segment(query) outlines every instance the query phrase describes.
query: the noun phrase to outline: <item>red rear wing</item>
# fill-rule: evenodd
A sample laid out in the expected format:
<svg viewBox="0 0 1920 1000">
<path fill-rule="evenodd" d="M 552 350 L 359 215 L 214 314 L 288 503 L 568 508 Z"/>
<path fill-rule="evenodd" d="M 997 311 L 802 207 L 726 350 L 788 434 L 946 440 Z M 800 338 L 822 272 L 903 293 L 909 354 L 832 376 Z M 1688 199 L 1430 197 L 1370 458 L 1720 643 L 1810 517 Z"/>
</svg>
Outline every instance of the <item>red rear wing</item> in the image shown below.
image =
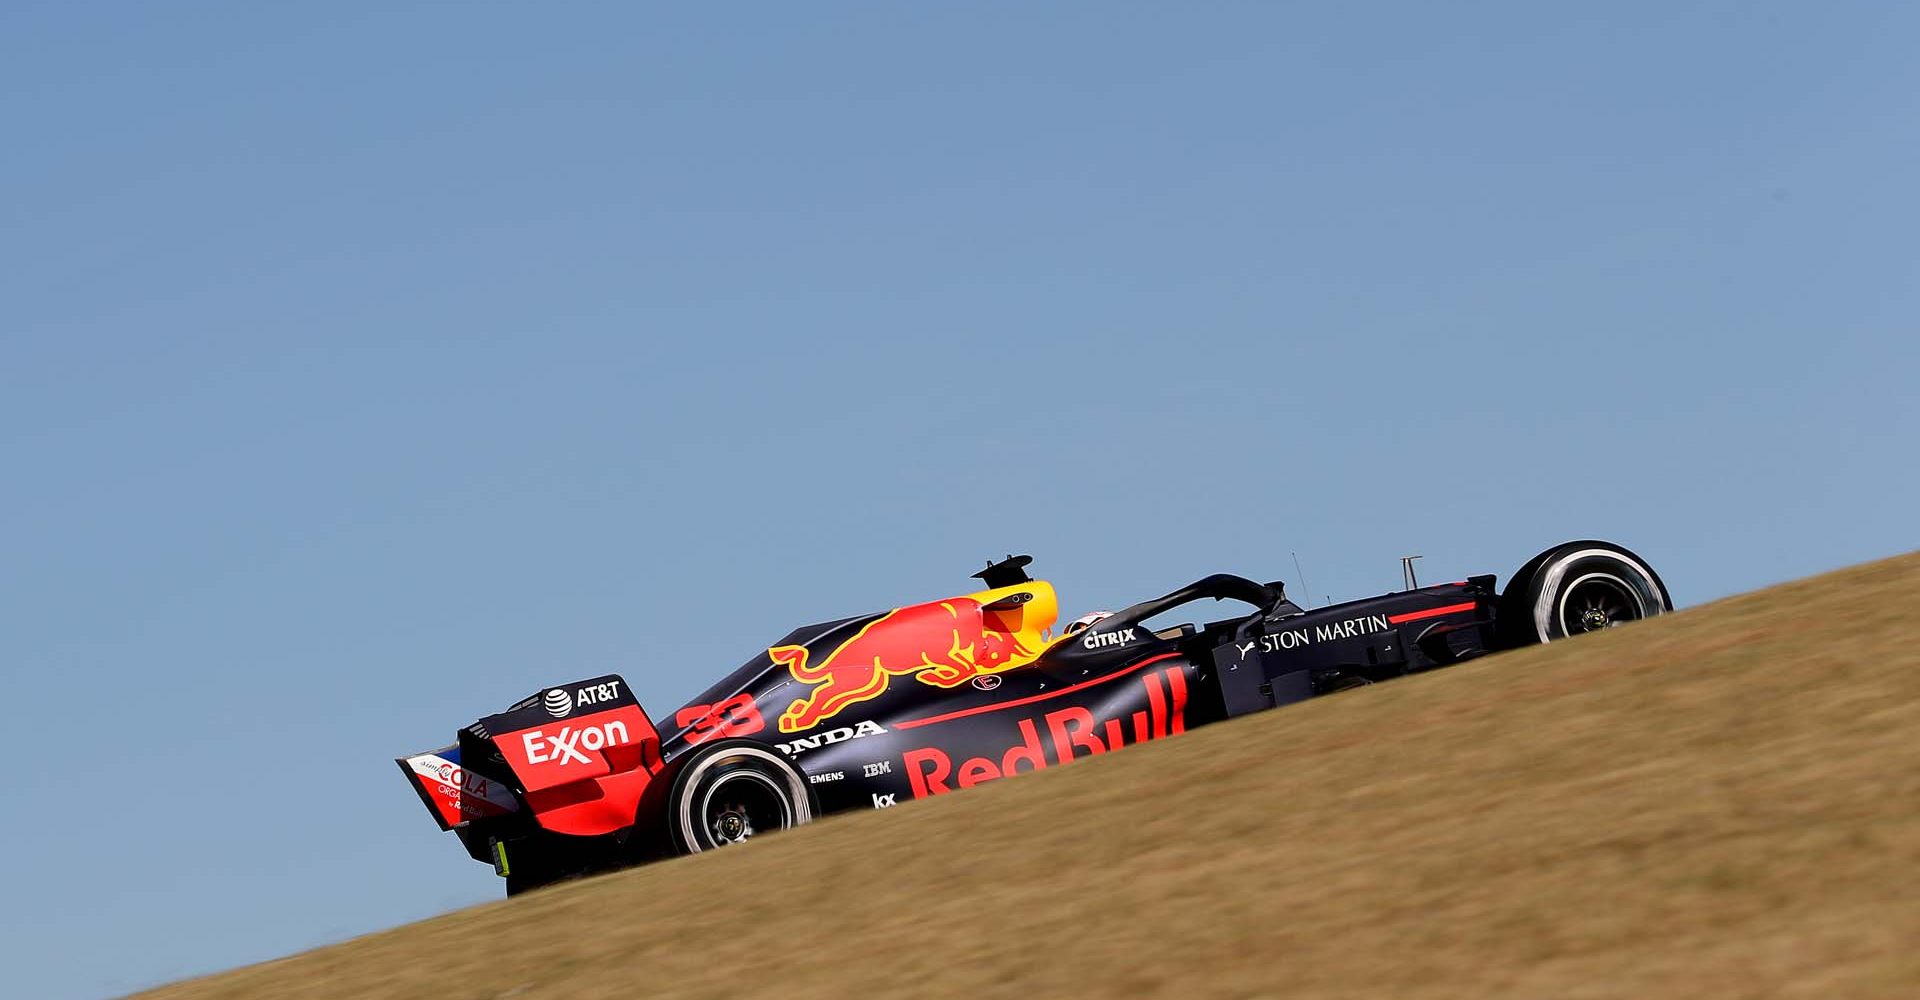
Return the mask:
<svg viewBox="0 0 1920 1000">
<path fill-rule="evenodd" d="M 621 677 L 610 675 L 543 690 L 527 707 L 480 719 L 480 724 L 523 787 L 526 805 L 540 827 L 553 832 L 585 836 L 610 833 L 632 825 L 644 790 L 662 767 L 659 736 Z"/>
</svg>

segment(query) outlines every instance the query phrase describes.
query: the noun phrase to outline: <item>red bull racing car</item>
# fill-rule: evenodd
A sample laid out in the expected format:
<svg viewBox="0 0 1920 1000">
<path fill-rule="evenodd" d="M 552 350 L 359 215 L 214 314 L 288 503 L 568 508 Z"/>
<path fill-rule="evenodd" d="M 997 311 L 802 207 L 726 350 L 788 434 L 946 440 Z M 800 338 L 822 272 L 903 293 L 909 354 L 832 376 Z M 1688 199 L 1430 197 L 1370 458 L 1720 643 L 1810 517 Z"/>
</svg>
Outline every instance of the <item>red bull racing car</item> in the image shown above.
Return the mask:
<svg viewBox="0 0 1920 1000">
<path fill-rule="evenodd" d="M 1469 659 L 1501 649 L 1564 638 L 1669 611 L 1671 601 L 1662 580 L 1638 556 L 1610 543 L 1582 540 L 1555 547 L 1531 559 L 1500 591 L 1490 575 L 1308 610 L 1285 598 L 1283 585 L 1218 574 L 1115 613 L 1089 616 L 1055 634 L 1059 608 L 1051 585 L 1028 576 L 1026 555 L 987 566 L 977 592 L 795 629 L 668 717 L 654 721 L 621 676 L 609 675 L 547 688 L 461 729 L 454 744 L 396 760 L 436 823 L 456 834 L 473 859 L 491 863 L 511 894 L 573 876 L 730 845 L 836 811 L 885 808 L 1179 734 L 1191 727 Z M 1236 616 L 1199 624 L 1178 622 L 1173 613 L 1195 602 L 1226 600 L 1243 605 Z"/>
</svg>

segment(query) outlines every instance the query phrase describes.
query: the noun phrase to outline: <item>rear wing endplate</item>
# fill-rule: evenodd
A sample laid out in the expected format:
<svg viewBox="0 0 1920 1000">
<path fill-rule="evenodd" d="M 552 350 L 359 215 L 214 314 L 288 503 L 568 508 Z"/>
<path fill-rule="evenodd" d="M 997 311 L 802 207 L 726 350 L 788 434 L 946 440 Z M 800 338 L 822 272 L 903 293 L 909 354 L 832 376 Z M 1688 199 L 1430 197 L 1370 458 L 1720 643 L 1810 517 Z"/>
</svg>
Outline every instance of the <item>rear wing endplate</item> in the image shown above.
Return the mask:
<svg viewBox="0 0 1920 1000">
<path fill-rule="evenodd" d="M 443 831 L 463 826 L 475 819 L 484 819 L 516 812 L 520 807 L 511 790 L 498 781 L 462 768 L 459 748 L 457 744 L 434 750 L 394 759 Z"/>
</svg>

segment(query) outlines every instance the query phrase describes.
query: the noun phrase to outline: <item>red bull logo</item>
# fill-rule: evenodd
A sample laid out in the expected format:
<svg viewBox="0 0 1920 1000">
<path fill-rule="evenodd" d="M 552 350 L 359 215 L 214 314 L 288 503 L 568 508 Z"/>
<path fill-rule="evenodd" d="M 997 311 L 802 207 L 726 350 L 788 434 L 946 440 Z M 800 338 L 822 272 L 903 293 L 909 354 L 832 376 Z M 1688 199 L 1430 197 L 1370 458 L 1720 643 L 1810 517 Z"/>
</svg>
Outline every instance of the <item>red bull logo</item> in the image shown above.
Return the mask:
<svg viewBox="0 0 1920 1000">
<path fill-rule="evenodd" d="M 1044 644 L 1039 632 L 1053 623 L 1054 606 L 1050 589 L 1024 613 L 1014 612 L 1017 622 L 992 622 L 1001 615 L 987 610 L 976 597 L 959 597 L 896 609 L 866 625 L 853 637 L 816 662 L 804 645 L 771 647 L 767 653 L 774 663 L 786 666 L 794 680 L 813 686 L 806 696 L 796 700 L 779 716 L 779 730 L 788 733 L 805 731 L 855 704 L 876 698 L 887 690 L 891 677 L 911 675 L 924 684 L 942 688 L 955 688 L 980 675 L 995 673 L 1030 663 Z M 990 626 L 996 623 L 1012 626 L 1003 632 Z"/>
<path fill-rule="evenodd" d="M 1002 753 L 968 758 L 956 763 L 945 750 L 932 746 L 908 750 L 902 756 L 913 799 L 918 799 L 974 786 L 982 782 L 1059 765 L 1136 744 L 1184 733 L 1188 698 L 1187 680 L 1183 669 L 1175 668 L 1147 674 L 1142 680 L 1146 696 L 1145 710 L 1130 712 L 1126 718 L 1097 718 L 1087 707 L 1069 706 L 1016 722 L 1021 740 Z"/>
</svg>

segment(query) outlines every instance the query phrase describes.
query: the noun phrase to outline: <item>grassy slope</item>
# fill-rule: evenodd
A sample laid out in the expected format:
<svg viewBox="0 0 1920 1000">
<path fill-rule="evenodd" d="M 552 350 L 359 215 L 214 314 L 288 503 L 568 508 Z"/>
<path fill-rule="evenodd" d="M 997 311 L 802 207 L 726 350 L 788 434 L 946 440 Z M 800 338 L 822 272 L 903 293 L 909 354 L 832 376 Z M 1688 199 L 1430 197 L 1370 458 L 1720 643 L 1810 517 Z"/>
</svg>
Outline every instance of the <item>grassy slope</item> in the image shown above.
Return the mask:
<svg viewBox="0 0 1920 1000">
<path fill-rule="evenodd" d="M 1724 601 L 1634 628 L 1386 684 L 889 812 L 835 819 L 740 850 L 657 865 L 460 912 L 286 959 L 161 989 L 154 997 L 673 997 L 1034 996 L 1431 997 L 1920 997 L 1920 553 Z"/>
</svg>

